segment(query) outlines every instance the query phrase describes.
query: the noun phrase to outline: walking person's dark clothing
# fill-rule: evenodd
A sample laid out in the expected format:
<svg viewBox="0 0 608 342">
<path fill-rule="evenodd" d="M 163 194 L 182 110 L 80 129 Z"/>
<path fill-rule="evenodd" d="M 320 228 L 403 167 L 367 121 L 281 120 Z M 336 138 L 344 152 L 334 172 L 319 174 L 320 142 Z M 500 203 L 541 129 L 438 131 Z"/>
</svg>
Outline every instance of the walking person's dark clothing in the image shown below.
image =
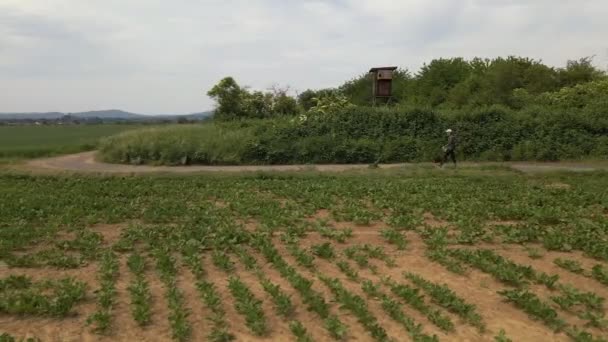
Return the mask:
<svg viewBox="0 0 608 342">
<path fill-rule="evenodd" d="M 440 165 L 441 166 L 447 162 L 449 157 L 451 159 L 455 167 L 457 164 L 455 151 L 456 149 L 456 143 L 457 145 L 456 137 L 453 133 L 451 129 L 449 129 L 445 132 L 448 134 L 448 143 L 443 148 L 444 154 L 441 162 Z"/>
</svg>

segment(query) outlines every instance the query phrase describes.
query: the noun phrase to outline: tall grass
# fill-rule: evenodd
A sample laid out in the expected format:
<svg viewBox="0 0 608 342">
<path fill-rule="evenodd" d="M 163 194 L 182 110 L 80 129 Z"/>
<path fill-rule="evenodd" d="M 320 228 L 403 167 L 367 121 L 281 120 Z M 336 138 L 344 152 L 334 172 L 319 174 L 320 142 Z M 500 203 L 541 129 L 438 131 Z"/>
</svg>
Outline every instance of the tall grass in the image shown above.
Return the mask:
<svg viewBox="0 0 608 342">
<path fill-rule="evenodd" d="M 172 126 L 125 133 L 105 140 L 102 144 L 102 158 L 107 161 L 122 163 L 175 164 L 261 164 L 352 163 L 432 161 L 441 155 L 441 146 L 448 142 L 444 130 L 450 127 L 457 132 L 458 142 L 457 152 L 459 160 L 504 161 L 537 160 L 550 161 L 589 158 L 605 158 L 608 153 L 608 120 L 595 120 L 597 113 L 585 110 L 554 110 L 529 108 L 524 112 L 496 106 L 471 111 L 440 111 L 402 107 L 386 108 L 352 107 L 329 113 L 313 112 L 297 117 L 285 117 L 261 120 L 250 120 L 226 122 L 214 122 L 202 125 Z"/>
<path fill-rule="evenodd" d="M 182 164 L 239 164 L 244 162 L 243 156 L 254 138 L 253 127 L 241 127 L 233 125 L 209 123 L 201 125 L 176 125 L 143 129 L 134 131 L 125 132 L 102 140 L 100 146 L 100 156 L 102 161 L 118 163 L 175 165 Z"/>
</svg>

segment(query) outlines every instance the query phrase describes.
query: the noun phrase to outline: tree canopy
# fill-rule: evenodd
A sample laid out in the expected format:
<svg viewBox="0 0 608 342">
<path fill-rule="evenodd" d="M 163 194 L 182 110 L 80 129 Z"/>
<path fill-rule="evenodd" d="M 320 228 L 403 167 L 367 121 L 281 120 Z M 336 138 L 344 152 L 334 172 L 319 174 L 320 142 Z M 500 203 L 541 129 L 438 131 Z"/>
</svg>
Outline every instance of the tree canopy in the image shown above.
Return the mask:
<svg viewBox="0 0 608 342">
<path fill-rule="evenodd" d="M 518 110 L 530 105 L 545 106 L 558 105 L 562 107 L 569 105 L 580 107 L 589 101 L 597 101 L 598 91 L 602 98 L 608 97 L 608 92 L 601 82 L 608 79 L 605 72 L 595 67 L 589 57 L 568 61 L 565 67 L 557 68 L 546 65 L 542 61 L 523 57 L 510 56 L 491 59 L 474 58 L 469 60 L 460 57 L 435 59 L 424 65 L 413 75 L 409 70 L 399 69 L 393 75 L 393 104 L 401 106 L 444 109 L 472 109 L 495 105 L 499 105 Z M 344 97 L 351 104 L 358 106 L 370 106 L 372 102 L 372 81 L 368 74 L 362 74 L 335 88 L 302 91 L 297 98 L 289 95 L 287 89 L 274 88 L 269 91 L 250 91 L 246 88 L 239 86 L 232 77 L 224 78 L 208 92 L 209 96 L 217 102 L 215 117 L 222 120 L 228 120 L 240 118 L 265 118 L 297 114 L 301 112 L 306 112 L 316 107 L 321 98 L 326 105 L 328 98 L 336 98 L 337 94 Z"/>
</svg>

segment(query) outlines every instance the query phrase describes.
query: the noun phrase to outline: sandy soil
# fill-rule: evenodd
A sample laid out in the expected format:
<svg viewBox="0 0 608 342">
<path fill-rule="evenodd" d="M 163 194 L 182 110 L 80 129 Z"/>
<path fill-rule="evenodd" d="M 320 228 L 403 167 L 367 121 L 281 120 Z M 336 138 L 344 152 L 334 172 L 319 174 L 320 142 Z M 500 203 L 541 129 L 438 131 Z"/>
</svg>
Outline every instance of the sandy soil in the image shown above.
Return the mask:
<svg viewBox="0 0 608 342">
<path fill-rule="evenodd" d="M 285 171 L 304 171 L 337 172 L 352 170 L 364 170 L 369 168 L 369 164 L 346 164 L 306 165 L 262 165 L 240 166 L 157 166 L 112 164 L 100 162 L 95 159 L 95 151 L 41 159 L 30 160 L 19 168 L 31 171 L 48 172 L 59 171 L 85 173 L 116 173 L 121 174 L 144 173 L 173 173 L 226 172 L 232 173 L 236 172 Z M 597 170 L 608 170 L 608 164 L 602 163 L 583 164 L 579 163 L 471 163 L 467 162 L 459 164 L 465 167 L 490 166 L 506 166 L 526 173 L 535 172 L 564 171 L 585 172 Z M 382 169 L 404 168 L 419 165 L 432 165 L 430 164 L 382 164 L 378 167 Z"/>
</svg>

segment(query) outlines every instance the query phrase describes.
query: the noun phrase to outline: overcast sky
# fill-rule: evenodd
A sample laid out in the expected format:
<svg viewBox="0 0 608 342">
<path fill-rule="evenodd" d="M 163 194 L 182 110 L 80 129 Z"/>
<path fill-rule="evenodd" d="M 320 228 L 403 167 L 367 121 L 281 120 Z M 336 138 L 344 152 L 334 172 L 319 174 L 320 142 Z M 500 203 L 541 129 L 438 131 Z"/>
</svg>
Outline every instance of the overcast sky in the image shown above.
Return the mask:
<svg viewBox="0 0 608 342">
<path fill-rule="evenodd" d="M 206 93 L 221 77 L 232 75 L 242 85 L 264 89 L 274 84 L 288 85 L 295 90 L 336 86 L 374 66 L 395 65 L 415 71 L 424 63 L 439 57 L 488 57 L 518 55 L 536 58 L 555 66 L 563 66 L 567 60 L 596 54 L 595 63 L 605 68 L 608 64 L 608 0 L 282 0 L 0 0 L 0 112 L 62 111 L 67 112 L 115 108 L 144 114 L 196 112 L 214 108 Z"/>
</svg>

